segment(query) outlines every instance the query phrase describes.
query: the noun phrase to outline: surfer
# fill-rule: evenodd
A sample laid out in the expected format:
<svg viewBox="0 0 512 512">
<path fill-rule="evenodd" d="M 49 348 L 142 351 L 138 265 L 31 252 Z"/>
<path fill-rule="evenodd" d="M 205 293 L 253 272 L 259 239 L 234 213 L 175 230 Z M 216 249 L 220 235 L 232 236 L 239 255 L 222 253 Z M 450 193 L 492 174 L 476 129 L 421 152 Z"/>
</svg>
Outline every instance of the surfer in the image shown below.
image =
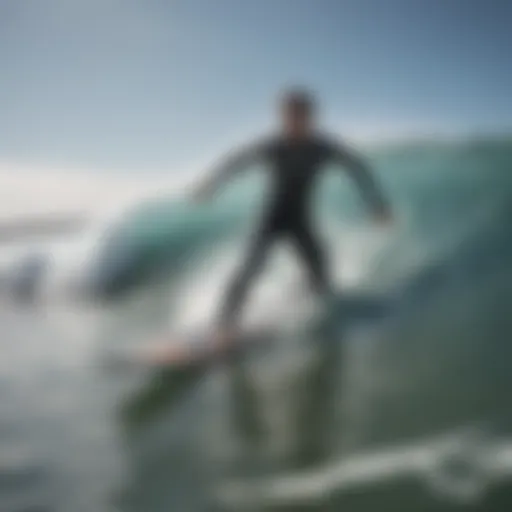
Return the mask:
<svg viewBox="0 0 512 512">
<path fill-rule="evenodd" d="M 320 296 L 328 298 L 333 292 L 324 251 L 312 223 L 310 210 L 312 193 L 316 179 L 325 165 L 332 162 L 337 162 L 350 173 L 378 221 L 386 222 L 391 220 L 391 210 L 379 186 L 362 159 L 346 147 L 318 131 L 316 125 L 316 106 L 314 98 L 306 90 L 289 90 L 282 96 L 279 106 L 281 126 L 278 133 L 250 144 L 229 154 L 194 191 L 195 199 L 201 201 L 211 198 L 218 189 L 239 171 L 256 163 L 263 163 L 269 171 L 271 180 L 270 192 L 264 210 L 262 219 L 250 245 L 245 261 L 229 286 L 220 313 L 217 338 L 221 344 L 233 339 L 244 302 L 251 285 L 262 267 L 269 250 L 276 240 L 288 240 L 296 250 L 308 274 L 311 285 Z"/>
</svg>

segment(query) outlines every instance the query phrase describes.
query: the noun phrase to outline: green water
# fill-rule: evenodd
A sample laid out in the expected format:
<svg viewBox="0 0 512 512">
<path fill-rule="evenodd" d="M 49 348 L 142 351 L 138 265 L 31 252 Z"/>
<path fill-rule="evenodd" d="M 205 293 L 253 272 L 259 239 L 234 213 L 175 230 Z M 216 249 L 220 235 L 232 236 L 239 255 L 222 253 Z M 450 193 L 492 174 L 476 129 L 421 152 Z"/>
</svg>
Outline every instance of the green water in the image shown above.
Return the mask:
<svg viewBox="0 0 512 512">
<path fill-rule="evenodd" d="M 142 340 L 176 321 L 175 303 L 211 254 L 243 231 L 251 209 L 245 211 L 243 202 L 257 210 L 257 195 L 227 197 L 209 212 L 188 210 L 188 206 L 163 201 L 141 207 L 114 231 L 100 254 L 98 275 L 116 292 L 108 300 L 92 305 L 70 303 L 24 308 L 5 302 L 0 313 L 2 356 L 0 363 L 0 511 L 182 511 L 262 510 L 361 511 L 388 510 L 427 511 L 457 510 L 508 511 L 510 465 L 495 454 L 507 450 L 510 421 L 508 406 L 512 284 L 512 241 L 510 234 L 512 185 L 509 172 L 512 150 L 509 143 L 502 142 L 402 148 L 375 153 L 374 160 L 404 222 L 383 251 L 374 254 L 361 282 L 367 292 L 391 304 L 384 318 L 355 322 L 345 307 L 337 309 L 318 330 L 300 317 L 275 344 L 235 361 L 200 369 L 156 371 L 108 365 L 107 356 L 132 341 Z M 362 225 L 363 214 L 346 183 L 326 189 L 323 203 L 328 224 L 340 220 L 339 240 Z M 338 265 L 367 260 L 350 241 Z M 290 302 L 276 306 L 285 314 L 294 305 Z M 412 456 L 418 446 L 429 455 Z M 352 262 L 347 251 L 351 246 L 357 254 Z M 206 295 L 206 288 L 187 288 Z M 218 257 L 210 272 L 217 273 Z"/>
</svg>

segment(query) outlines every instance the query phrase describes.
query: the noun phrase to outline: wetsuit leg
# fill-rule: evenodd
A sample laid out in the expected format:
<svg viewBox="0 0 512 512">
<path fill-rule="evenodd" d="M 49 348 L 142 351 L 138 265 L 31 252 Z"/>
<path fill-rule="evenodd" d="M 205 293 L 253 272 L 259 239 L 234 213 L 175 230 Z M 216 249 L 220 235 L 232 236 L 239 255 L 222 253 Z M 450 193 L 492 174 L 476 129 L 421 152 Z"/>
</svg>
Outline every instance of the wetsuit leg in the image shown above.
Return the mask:
<svg viewBox="0 0 512 512">
<path fill-rule="evenodd" d="M 257 277 L 265 262 L 268 251 L 277 234 L 277 230 L 269 225 L 262 228 L 257 232 L 250 245 L 249 250 L 244 263 L 228 287 L 227 292 L 221 312 L 220 324 L 222 328 L 229 328 L 233 327 L 240 314 L 252 281 Z"/>
<path fill-rule="evenodd" d="M 299 256 L 304 264 L 308 273 L 311 284 L 314 290 L 321 295 L 330 295 L 332 291 L 327 264 L 324 251 L 317 237 L 306 221 L 293 225 L 289 232 L 289 238 L 297 251 Z"/>
</svg>

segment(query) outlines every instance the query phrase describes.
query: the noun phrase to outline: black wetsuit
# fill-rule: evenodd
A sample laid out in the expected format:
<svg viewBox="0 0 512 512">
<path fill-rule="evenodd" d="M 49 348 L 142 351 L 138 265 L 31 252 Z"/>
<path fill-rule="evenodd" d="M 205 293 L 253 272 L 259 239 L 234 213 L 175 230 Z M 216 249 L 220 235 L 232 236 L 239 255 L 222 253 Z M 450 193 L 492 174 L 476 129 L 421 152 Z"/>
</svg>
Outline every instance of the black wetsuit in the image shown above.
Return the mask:
<svg viewBox="0 0 512 512">
<path fill-rule="evenodd" d="M 220 181 L 245 165 L 257 161 L 265 164 L 271 174 L 269 199 L 264 210 L 263 219 L 252 241 L 245 261 L 229 287 L 221 313 L 221 325 L 232 325 L 241 310 L 250 284 L 261 268 L 270 247 L 278 239 L 287 239 L 296 250 L 308 272 L 311 283 L 316 291 L 321 294 L 330 293 L 330 284 L 324 252 L 311 223 L 310 206 L 316 179 L 325 165 L 330 162 L 337 161 L 350 171 L 369 204 L 377 210 L 384 210 L 386 205 L 378 187 L 370 174 L 360 160 L 343 147 L 330 141 L 326 137 L 316 136 L 305 140 L 295 141 L 277 137 L 251 146 L 239 152 L 228 160 L 216 176 L 215 181 Z"/>
</svg>

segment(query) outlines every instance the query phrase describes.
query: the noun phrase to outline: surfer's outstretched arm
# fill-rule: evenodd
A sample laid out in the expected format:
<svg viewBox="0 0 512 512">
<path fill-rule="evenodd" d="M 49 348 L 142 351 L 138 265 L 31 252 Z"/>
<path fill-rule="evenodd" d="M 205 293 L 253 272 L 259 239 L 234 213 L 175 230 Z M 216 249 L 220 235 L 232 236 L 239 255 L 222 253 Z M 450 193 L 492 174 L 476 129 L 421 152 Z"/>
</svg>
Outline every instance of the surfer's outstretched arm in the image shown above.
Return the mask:
<svg viewBox="0 0 512 512">
<path fill-rule="evenodd" d="M 363 159 L 352 151 L 340 145 L 336 145 L 334 149 L 334 155 L 337 162 L 342 165 L 356 183 L 366 202 L 372 210 L 380 219 L 387 220 L 391 218 L 391 208 L 378 182 L 368 166 Z"/>
<path fill-rule="evenodd" d="M 258 142 L 246 146 L 230 153 L 221 160 L 208 174 L 207 178 L 196 187 L 194 195 L 200 199 L 209 198 L 214 195 L 217 191 L 222 186 L 241 171 L 246 169 L 253 164 L 265 158 L 267 152 L 265 143 Z"/>
</svg>

